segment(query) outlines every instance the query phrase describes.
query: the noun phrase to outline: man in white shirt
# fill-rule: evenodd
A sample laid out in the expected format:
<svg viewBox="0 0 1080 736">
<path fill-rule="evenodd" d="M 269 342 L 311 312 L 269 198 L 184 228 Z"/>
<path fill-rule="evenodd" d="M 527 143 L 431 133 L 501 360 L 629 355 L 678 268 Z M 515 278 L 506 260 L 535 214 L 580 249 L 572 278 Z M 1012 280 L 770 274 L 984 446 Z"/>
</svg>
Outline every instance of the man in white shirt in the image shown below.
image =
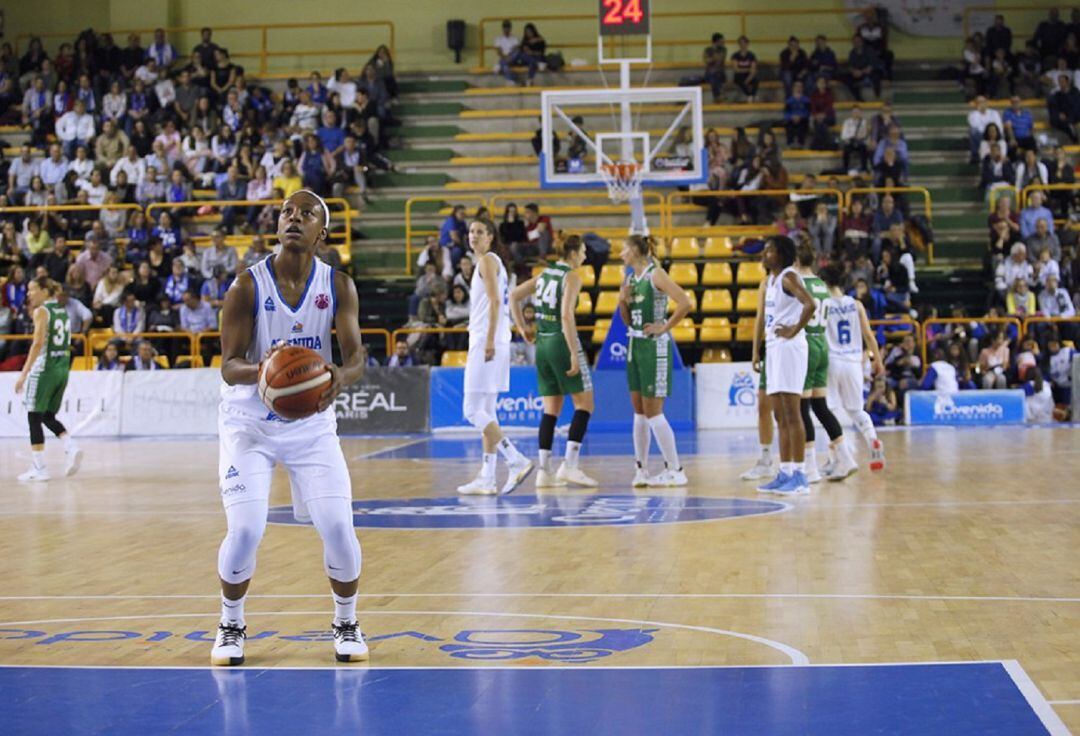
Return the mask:
<svg viewBox="0 0 1080 736">
<path fill-rule="evenodd" d="M 146 165 L 144 160 L 139 156 L 137 151 L 133 145 L 127 147 L 124 157 L 117 161 L 110 171 L 110 183 L 116 187 L 118 173 L 123 170 L 127 176 L 128 183 L 134 186 L 137 186 L 142 183 L 146 172 Z"/>
<path fill-rule="evenodd" d="M 1038 298 L 1039 311 L 1046 317 L 1072 317 L 1076 316 L 1076 310 L 1068 291 L 1060 286 L 1058 277 L 1051 275 L 1046 279 L 1045 286 Z"/>
<path fill-rule="evenodd" d="M 315 133 L 319 123 L 319 108 L 312 103 L 310 93 L 304 90 L 299 93 L 299 102 L 294 110 L 289 123 L 293 137 L 297 139 L 302 138 L 305 133 Z"/>
<path fill-rule="evenodd" d="M 40 162 L 33 157 L 30 145 L 25 143 L 21 147 L 20 156 L 12 161 L 8 174 L 8 195 L 13 204 L 19 204 L 24 193 L 29 190 L 33 177 L 38 175 L 40 171 Z"/>
<path fill-rule="evenodd" d="M 968 116 L 970 147 L 970 164 L 977 164 L 980 145 L 986 127 L 991 123 L 996 124 L 1000 133 L 1004 130 L 1001 116 L 997 110 L 989 108 L 987 98 L 981 94 L 975 99 L 976 109 L 971 111 Z"/>
<path fill-rule="evenodd" d="M 76 148 L 81 145 L 90 149 L 90 143 L 95 134 L 94 120 L 92 116 L 86 112 L 86 106 L 84 101 L 80 99 L 75 101 L 73 109 L 61 116 L 56 123 L 56 134 L 62 143 L 65 157 L 69 159 L 74 158 Z"/>
<path fill-rule="evenodd" d="M 505 19 L 502 24 L 502 35 L 495 39 L 494 45 L 498 54 L 498 70 L 511 84 L 518 84 L 512 70 L 513 66 L 528 65 L 528 83 L 530 87 L 538 68 L 538 59 L 530 54 L 524 53 L 520 46 L 520 41 L 512 33 L 512 22 Z"/>
<path fill-rule="evenodd" d="M 176 94 L 174 82 L 169 77 L 165 70 L 161 70 L 157 79 L 154 85 L 154 91 L 159 103 L 160 108 L 168 109 L 176 100 Z"/>
<path fill-rule="evenodd" d="M 159 70 L 156 60 L 152 57 L 146 59 L 146 63 L 140 66 L 135 70 L 134 77 L 138 80 L 142 81 L 147 87 L 151 87 L 157 83 L 159 76 Z"/>
<path fill-rule="evenodd" d="M 53 188 L 61 181 L 68 170 L 69 166 L 68 161 L 63 156 L 60 144 L 54 143 L 49 146 L 49 156 L 41 163 L 39 171 L 41 177 L 46 187 Z"/>
<path fill-rule="evenodd" d="M 869 126 L 864 116 L 860 106 L 856 105 L 852 107 L 850 116 L 844 121 L 841 131 L 841 140 L 843 144 L 843 162 L 845 171 L 852 175 L 868 170 L 868 159 L 869 153 L 867 145 L 869 134 Z M 858 169 L 851 167 L 851 158 L 853 154 L 859 156 L 860 165 Z"/>
</svg>

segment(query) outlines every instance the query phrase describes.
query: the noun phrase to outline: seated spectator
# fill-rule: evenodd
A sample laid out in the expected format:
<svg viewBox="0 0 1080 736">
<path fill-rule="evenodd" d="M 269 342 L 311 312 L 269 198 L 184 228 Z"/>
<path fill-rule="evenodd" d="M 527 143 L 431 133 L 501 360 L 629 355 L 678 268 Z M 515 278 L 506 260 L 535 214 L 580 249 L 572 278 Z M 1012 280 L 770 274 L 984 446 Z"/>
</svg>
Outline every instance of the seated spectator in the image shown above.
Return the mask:
<svg viewBox="0 0 1080 736">
<path fill-rule="evenodd" d="M 837 77 L 838 63 L 836 55 L 828 45 L 826 36 L 818 35 L 815 39 L 815 47 L 809 58 L 809 78 L 813 80 L 812 84 L 816 87 L 818 78 L 824 78 L 830 82 Z"/>
<path fill-rule="evenodd" d="M 1001 143 L 995 142 L 990 147 L 989 153 L 982 161 L 979 187 L 988 199 L 993 196 L 994 190 L 1006 187 L 1012 187 L 1016 177 L 1015 171 L 1010 161 L 1005 157 Z M 997 201 L 1008 200 L 1006 196 Z"/>
<path fill-rule="evenodd" d="M 337 248 L 333 247 L 324 240 L 317 242 L 315 256 L 335 270 L 342 270 L 343 266 L 341 255 Z"/>
<path fill-rule="evenodd" d="M 52 251 L 46 254 L 43 263 L 47 270 L 50 278 L 59 283 L 64 283 L 69 269 L 73 260 L 73 256 L 67 245 L 67 238 L 59 233 L 54 239 Z"/>
<path fill-rule="evenodd" d="M 112 324 L 114 311 L 119 305 L 128 281 L 120 273 L 116 265 L 111 263 L 104 275 L 98 281 L 94 290 L 92 306 L 93 310 L 98 316 L 102 324 L 107 326 Z"/>
<path fill-rule="evenodd" d="M 901 422 L 904 412 L 900 409 L 896 393 L 893 388 L 886 384 L 886 380 L 882 375 L 874 379 L 871 389 L 865 403 L 865 409 L 875 426 L 881 426 Z"/>
<path fill-rule="evenodd" d="M 947 355 L 946 350 L 935 348 L 932 355 L 932 360 L 919 386 L 920 390 L 932 390 L 942 393 L 955 393 L 962 389 L 972 389 L 974 385 L 967 374 L 966 358 L 956 343 L 950 343 L 948 350 L 951 355 Z"/>
<path fill-rule="evenodd" d="M 806 222 L 800 217 L 796 203 L 789 200 L 784 206 L 783 212 L 774 225 L 781 235 L 796 238 L 800 232 L 806 232 L 807 226 Z"/>
<path fill-rule="evenodd" d="M 896 206 L 896 201 L 892 194 L 885 194 L 881 199 L 880 209 L 874 214 L 871 232 L 873 236 L 872 257 L 875 262 L 880 259 L 881 241 L 882 235 L 888 231 L 894 224 L 904 225 L 904 218 L 902 213 Z"/>
<path fill-rule="evenodd" d="M 280 175 L 274 178 L 272 182 L 273 188 L 280 191 L 281 194 L 280 199 L 286 199 L 292 196 L 296 192 L 303 188 L 303 181 L 297 174 L 294 165 L 291 160 L 286 160 L 282 163 Z"/>
<path fill-rule="evenodd" d="M 202 300 L 199 290 L 190 286 L 184 293 L 182 304 L 179 308 L 180 326 L 181 330 L 195 334 L 210 331 L 216 331 L 218 327 L 217 313 L 210 305 Z"/>
<path fill-rule="evenodd" d="M 465 252 L 467 247 L 468 227 L 466 221 L 466 210 L 464 205 L 455 205 L 450 215 L 445 219 L 440 227 L 439 238 L 438 242 L 441 247 L 446 248 L 450 258 L 451 265 L 455 266 Z"/>
<path fill-rule="evenodd" d="M 409 300 L 409 314 L 413 316 L 418 315 L 420 304 L 425 300 L 429 299 L 438 292 L 446 292 L 447 284 L 439 272 L 436 260 L 429 259 L 424 264 L 415 284 L 414 291 Z"/>
<path fill-rule="evenodd" d="M 1034 149 L 1036 145 L 1034 134 L 1034 120 L 1031 112 L 1022 106 L 1021 97 L 1012 94 L 1010 101 L 1012 105 L 1002 114 L 1003 130 L 1009 148 L 1013 150 L 1028 149 Z"/>
<path fill-rule="evenodd" d="M 1004 293 L 1017 279 L 1023 280 L 1029 287 L 1034 285 L 1034 268 L 1028 260 L 1026 247 L 1021 241 L 1012 245 L 1009 258 L 1004 261 L 1002 265 L 1000 279 L 997 286 L 998 290 Z"/>
<path fill-rule="evenodd" d="M 890 146 L 884 149 L 882 158 L 874 163 L 874 186 L 883 188 L 894 187 L 902 187 L 907 185 L 906 174 L 906 167 L 899 157 L 897 149 Z"/>
<path fill-rule="evenodd" d="M 235 275 L 237 267 L 237 257 L 235 248 L 226 244 L 224 231 L 220 228 L 216 228 L 212 234 L 210 247 L 203 250 L 201 257 L 200 269 L 203 279 L 212 279 L 216 267 L 221 267 L 226 275 Z"/>
<path fill-rule="evenodd" d="M 910 295 L 911 287 L 908 270 L 897 261 L 894 248 L 890 246 L 881 251 L 881 262 L 877 268 L 876 279 L 880 289 L 884 292 L 889 311 L 893 313 L 905 313 L 911 309 Z M 893 226 L 898 228 L 902 230 L 902 226 Z"/>
<path fill-rule="evenodd" d="M 835 98 L 826 77 L 821 76 L 816 78 L 814 89 L 810 97 L 810 113 L 813 143 L 811 147 L 817 150 L 836 150 L 835 141 L 831 129 L 836 123 Z"/>
<path fill-rule="evenodd" d="M 91 289 L 95 289 L 102 278 L 113 264 L 112 256 L 102 251 L 101 244 L 94 238 L 87 241 L 75 262 Z"/>
<path fill-rule="evenodd" d="M 1071 370 L 1074 356 L 1078 353 L 1075 348 L 1064 346 L 1062 337 L 1052 333 L 1047 342 L 1047 349 L 1043 359 L 1042 373 L 1049 378 L 1052 393 L 1055 403 L 1067 405 L 1071 404 L 1072 390 Z"/>
<path fill-rule="evenodd" d="M 17 313 L 21 311 L 26 303 L 28 286 L 25 268 L 17 264 L 10 269 L 7 280 L 2 286 L 0 293 L 0 304 L 11 309 Z"/>
<path fill-rule="evenodd" d="M 127 371 L 159 370 L 163 367 L 156 362 L 157 352 L 149 340 L 138 340 L 135 344 L 135 351 L 125 369 Z"/>
<path fill-rule="evenodd" d="M 1019 217 L 1020 237 L 1026 239 L 1035 233 L 1039 219 L 1045 219 L 1050 232 L 1054 232 L 1053 214 L 1048 208 L 1044 206 L 1045 198 L 1044 192 L 1037 190 L 1029 194 L 1029 206 L 1022 210 Z"/>
<path fill-rule="evenodd" d="M 247 184 L 240 176 L 239 168 L 235 165 L 231 165 L 227 167 L 225 179 L 218 185 L 216 197 L 220 200 L 244 200 L 247 194 Z M 221 228 L 228 233 L 233 233 L 235 226 L 236 207 L 224 206 L 221 211 Z"/>
<path fill-rule="evenodd" d="M 159 171 L 155 165 L 146 166 L 145 174 L 139 184 L 137 184 L 135 196 L 138 204 L 144 208 L 151 204 L 164 202 L 166 194 L 166 185 L 159 177 Z"/>
<path fill-rule="evenodd" d="M 151 241 L 156 239 L 160 240 L 166 253 L 173 255 L 177 254 L 181 248 L 184 238 L 183 232 L 180 226 L 176 224 L 174 216 L 168 211 L 162 211 L 159 217 L 157 225 L 151 229 L 150 236 Z"/>
<path fill-rule="evenodd" d="M 1047 252 L 1054 261 L 1060 261 L 1062 254 L 1061 245 L 1057 235 L 1050 228 L 1050 222 L 1045 218 L 1039 218 L 1036 222 L 1035 232 L 1027 238 L 1025 242 L 1029 259 L 1037 262 L 1043 252 Z"/>
<path fill-rule="evenodd" d="M 17 205 L 21 202 L 19 198 L 28 191 L 34 178 L 40 179 L 40 162 L 33 157 L 31 148 L 29 144 L 23 144 L 20 149 L 20 155 L 11 161 L 8 172 L 8 184 L 7 195 L 12 203 Z"/>
<path fill-rule="evenodd" d="M 184 300 L 184 296 L 193 286 L 184 263 L 180 258 L 176 258 L 171 261 L 171 272 L 164 282 L 163 292 L 169 299 L 174 308 L 178 309 Z"/>
<path fill-rule="evenodd" d="M 31 270 L 35 270 L 38 266 L 44 264 L 46 258 L 53 248 L 53 241 L 48 231 L 42 228 L 41 221 L 35 218 L 28 218 L 25 222 L 24 242 Z"/>
<path fill-rule="evenodd" d="M 990 153 L 990 149 L 995 143 L 1001 146 L 1005 155 L 1008 156 L 1009 152 L 1007 141 L 1002 137 L 1001 132 L 996 124 L 992 123 L 987 125 L 984 131 L 983 138 L 979 148 L 978 157 L 980 161 L 984 160 Z"/>
<path fill-rule="evenodd" d="M 784 109 L 784 122 L 787 133 L 787 146 L 796 146 L 800 148 L 805 148 L 806 140 L 809 127 L 810 107 L 810 100 L 805 94 L 803 84 L 800 80 L 793 83 L 791 95 L 787 97 Z"/>
<path fill-rule="evenodd" d="M 733 72 L 733 80 L 738 89 L 742 92 L 748 102 L 755 102 L 760 82 L 756 57 L 749 49 L 750 41 L 745 35 L 738 38 L 738 50 L 731 57 Z"/>
<path fill-rule="evenodd" d="M 786 48 L 779 54 L 779 71 L 785 99 L 792 97 L 795 82 L 802 82 L 805 86 L 807 74 L 809 70 L 809 60 L 806 53 L 801 47 L 797 36 L 790 36 Z"/>
<path fill-rule="evenodd" d="M 440 326 L 451 327 L 462 327 L 467 326 L 469 320 L 470 300 L 469 291 L 460 284 L 454 284 L 451 289 L 449 298 L 445 303 Z M 449 333 L 444 336 L 443 345 L 445 349 L 454 350 L 463 350 L 468 348 L 468 334 Z"/>
<path fill-rule="evenodd" d="M 1060 281 L 1060 268 L 1057 260 L 1052 259 L 1050 250 L 1044 248 L 1040 252 L 1033 264 L 1033 272 L 1036 288 L 1040 290 L 1045 287 L 1048 278 L 1055 277 Z"/>
<path fill-rule="evenodd" d="M 1058 276 L 1051 275 L 1046 278 L 1044 287 L 1038 296 L 1038 310 L 1043 316 L 1052 317 L 1072 317 L 1076 316 L 1076 310 L 1068 291 L 1060 286 L 1060 280 Z M 1070 327 L 1069 325 L 1062 325 L 1062 328 Z M 1071 327 L 1068 332 L 1072 333 Z M 1067 331 L 1063 328 L 1063 333 Z"/>
<path fill-rule="evenodd" d="M 528 70 L 527 85 L 531 86 L 539 66 L 539 60 L 524 50 L 519 40 L 512 32 L 512 21 L 504 20 L 502 24 L 502 34 L 495 39 L 494 44 L 498 57 L 498 70 L 509 83 L 518 84 L 512 68 L 518 66 L 527 66 Z"/>
<path fill-rule="evenodd" d="M 994 16 L 993 25 L 986 30 L 985 39 L 985 51 L 989 54 L 994 54 L 998 49 L 1002 49 L 1008 54 L 1012 54 L 1012 32 L 1005 24 L 1005 20 L 1003 15 L 998 14 Z"/>
<path fill-rule="evenodd" d="M 849 53 L 848 60 L 848 71 L 845 82 L 854 98 L 858 101 L 863 101 L 863 89 L 869 86 L 873 88 L 875 97 L 881 97 L 881 76 L 879 66 L 880 61 L 874 50 L 866 45 L 862 35 L 854 34 L 852 44 L 852 49 Z"/>
<path fill-rule="evenodd" d="M 81 99 L 75 101 L 73 109 L 60 116 L 56 123 L 56 134 L 62 144 L 64 155 L 69 159 L 74 157 L 77 146 L 88 147 L 95 135 L 94 117 L 87 112 L 85 102 Z"/>
<path fill-rule="evenodd" d="M 458 271 L 453 276 L 452 281 L 452 285 L 460 285 L 466 289 L 466 291 L 471 291 L 471 283 L 474 267 L 473 259 L 469 255 L 465 255 L 458 264 Z"/>
<path fill-rule="evenodd" d="M 850 176 L 868 169 L 869 151 L 867 145 L 869 138 L 869 126 L 859 105 L 854 105 L 848 118 L 843 124 L 841 132 L 841 141 L 843 145 L 843 168 Z M 852 166 L 852 156 L 858 156 L 860 163 L 858 169 Z"/>
<path fill-rule="evenodd" d="M 145 308 L 149 310 L 146 322 L 146 330 L 152 332 L 175 332 L 179 326 L 179 315 L 177 310 L 173 308 L 173 304 L 170 297 L 162 291 L 155 300 L 152 307 L 148 304 Z"/>
<path fill-rule="evenodd" d="M 124 370 L 124 366 L 119 359 L 119 343 L 116 341 L 109 341 L 106 345 L 101 355 L 98 360 L 94 370 L 101 371 L 120 371 Z"/>
<path fill-rule="evenodd" d="M 237 271 L 239 273 L 253 266 L 260 261 L 271 255 L 271 251 L 267 248 L 264 237 L 260 234 L 255 234 L 252 238 L 250 245 L 241 258 Z"/>
<path fill-rule="evenodd" d="M 987 97 L 980 95 L 975 98 L 975 108 L 968 115 L 969 140 L 970 148 L 970 164 L 977 164 L 979 160 L 979 149 L 982 142 L 986 127 L 991 124 L 996 125 L 1000 131 L 1003 127 L 1002 119 L 998 111 L 989 107 Z"/>
<path fill-rule="evenodd" d="M 514 333 L 510 347 L 511 355 L 511 365 L 531 366 L 535 364 L 536 347 L 535 342 L 537 332 L 536 317 L 536 307 L 531 303 L 525 303 L 522 308 L 525 335 Z"/>
<path fill-rule="evenodd" d="M 385 45 L 380 45 L 376 50 L 368 65 L 374 68 L 378 77 L 383 83 L 387 91 L 391 98 L 396 100 L 398 96 L 398 86 L 394 69 L 394 63 L 389 48 Z"/>
<path fill-rule="evenodd" d="M 133 290 L 124 290 L 122 301 L 113 312 L 112 329 L 119 338 L 129 345 L 137 333 L 145 332 L 145 311 L 139 302 Z"/>
<path fill-rule="evenodd" d="M 223 266 L 217 265 L 214 269 L 211 277 L 204 280 L 200 288 L 200 298 L 217 312 L 222 308 L 225 294 L 233 280 L 226 272 Z"/>
<path fill-rule="evenodd" d="M 962 81 L 966 89 L 972 90 L 968 93 L 980 96 L 986 95 L 988 91 L 989 71 L 983 63 L 984 59 L 976 40 L 970 36 L 965 42 L 965 46 L 962 55 Z"/>
<path fill-rule="evenodd" d="M 890 349 L 884 362 L 887 373 L 889 387 L 903 393 L 918 387 L 919 379 L 922 363 L 915 350 L 916 344 L 914 336 L 909 334 L 904 336 L 901 341 Z"/>
<path fill-rule="evenodd" d="M 1007 90 L 1009 95 L 1015 94 L 1015 86 L 1016 69 L 1007 51 L 999 47 L 988 55 L 989 60 L 987 86 L 987 93 L 991 98 L 999 99 L 1003 96 L 1003 92 Z"/>
<path fill-rule="evenodd" d="M 41 146 L 45 141 L 48 134 L 52 132 L 53 92 L 46 87 L 44 79 L 39 75 L 34 77 L 32 82 L 26 89 L 22 104 L 22 125 L 31 129 L 30 142 L 32 146 Z"/>
<path fill-rule="evenodd" d="M 827 258 L 832 254 L 835 244 L 837 224 L 837 218 L 829 212 L 827 203 L 819 200 L 815 206 L 814 214 L 807 224 L 807 230 L 816 252 L 820 258 Z"/>
<path fill-rule="evenodd" d="M 1006 295 L 1005 306 L 1007 316 L 1015 317 L 1022 320 L 1035 315 L 1037 310 L 1035 295 L 1030 289 L 1029 283 L 1026 279 L 1018 277 L 1012 282 L 1011 287 Z"/>
<path fill-rule="evenodd" d="M 841 239 L 846 244 L 846 249 L 858 251 L 865 250 L 870 241 L 873 224 L 873 215 L 866 211 L 864 199 L 854 198 L 848 212 L 844 214 L 841 229 Z"/>
<path fill-rule="evenodd" d="M 550 218 L 540 213 L 539 206 L 533 202 L 525 205 L 525 220 L 527 244 L 523 247 L 528 253 L 522 252 L 523 248 L 519 248 L 519 253 L 514 254 L 517 261 L 520 254 L 523 258 L 532 257 L 545 258 L 552 250 L 554 232 Z"/>
<path fill-rule="evenodd" d="M 1016 361 L 1015 372 L 1019 381 L 1025 381 L 1029 379 L 1032 370 L 1037 370 L 1040 350 L 1037 342 L 1030 334 L 1021 341 L 1019 350 L 1016 356 Z"/>
<path fill-rule="evenodd" d="M 1018 191 L 1022 192 L 1027 187 L 1033 184 L 1049 184 L 1049 171 L 1046 165 L 1039 160 L 1034 150 L 1029 149 L 1024 151 L 1024 159 L 1015 167 L 1016 175 L 1015 185 Z"/>
<path fill-rule="evenodd" d="M 893 69 L 894 55 L 888 46 L 888 29 L 880 17 L 878 7 L 868 7 L 863 12 L 864 20 L 858 27 L 856 32 L 863 40 L 867 48 L 873 51 L 877 58 L 883 78 L 891 81 L 893 77 Z"/>
<path fill-rule="evenodd" d="M 705 64 L 704 73 L 704 80 L 710 87 L 714 104 L 722 101 L 722 95 L 723 87 L 726 82 L 726 73 L 725 68 L 727 60 L 727 50 L 724 44 L 724 36 L 720 33 L 713 33 L 710 46 L 706 47 L 703 56 Z"/>
<path fill-rule="evenodd" d="M 416 360 L 411 353 L 409 345 L 406 340 L 399 340 L 395 343 L 394 352 L 389 358 L 387 362 L 387 367 L 405 367 L 414 366 L 418 364 Z"/>
<path fill-rule="evenodd" d="M 1045 380 L 1041 371 L 1037 366 L 1027 373 L 1030 380 L 1025 381 L 1022 386 L 1025 393 L 1025 422 L 1030 423 L 1049 423 L 1054 421 L 1055 403 L 1051 384 Z"/>
<path fill-rule="evenodd" d="M 1057 85 L 1047 101 L 1047 107 L 1048 121 L 1051 127 L 1066 134 L 1072 143 L 1080 141 L 1076 126 L 1080 119 L 1080 91 L 1073 85 L 1071 72 L 1068 76 L 1060 76 L 1057 80 Z"/>
<path fill-rule="evenodd" d="M 45 186 L 51 188 L 55 187 L 63 180 L 69 169 L 69 163 L 64 157 L 60 144 L 53 143 L 49 145 L 48 153 L 48 157 L 41 162 L 39 169 L 39 173 Z"/>
<path fill-rule="evenodd" d="M 76 300 L 84 305 L 92 303 L 93 292 L 86 280 L 83 268 L 77 265 L 73 265 L 68 271 L 65 281 L 65 290 L 70 296 L 70 298 Z"/>
<path fill-rule="evenodd" d="M 162 285 L 160 281 L 154 274 L 148 262 L 144 260 L 136 267 L 134 278 L 128 286 L 127 291 L 134 295 L 138 303 L 147 308 L 155 303 L 161 293 Z"/>
<path fill-rule="evenodd" d="M 1007 387 L 1006 371 L 1010 364 L 1010 354 L 1009 339 L 1003 330 L 999 330 L 993 334 L 992 342 L 979 353 L 979 364 L 983 389 L 1003 389 Z"/>
</svg>

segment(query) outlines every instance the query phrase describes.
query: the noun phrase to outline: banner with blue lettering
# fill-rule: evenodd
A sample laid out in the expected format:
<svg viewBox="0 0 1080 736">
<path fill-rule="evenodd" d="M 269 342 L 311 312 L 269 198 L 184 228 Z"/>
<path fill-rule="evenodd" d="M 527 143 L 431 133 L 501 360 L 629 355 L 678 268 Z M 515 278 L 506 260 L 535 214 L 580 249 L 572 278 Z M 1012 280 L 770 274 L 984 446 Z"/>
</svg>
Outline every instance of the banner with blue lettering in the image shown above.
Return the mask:
<svg viewBox="0 0 1080 736">
<path fill-rule="evenodd" d="M 617 310 L 612 316 L 612 322 L 596 362 L 596 371 L 609 370 L 625 370 L 628 344 L 627 328 L 619 312 Z M 672 351 L 673 355 L 672 366 L 673 371 L 682 371 L 685 367 L 677 344 Z"/>
<path fill-rule="evenodd" d="M 972 390 L 953 393 L 941 393 L 930 391 L 910 391 L 905 394 L 905 409 L 909 424 L 914 425 L 989 426 L 1008 424 L 1023 424 L 1025 420 L 1025 403 L 1023 389 L 1003 390 Z"/>
</svg>

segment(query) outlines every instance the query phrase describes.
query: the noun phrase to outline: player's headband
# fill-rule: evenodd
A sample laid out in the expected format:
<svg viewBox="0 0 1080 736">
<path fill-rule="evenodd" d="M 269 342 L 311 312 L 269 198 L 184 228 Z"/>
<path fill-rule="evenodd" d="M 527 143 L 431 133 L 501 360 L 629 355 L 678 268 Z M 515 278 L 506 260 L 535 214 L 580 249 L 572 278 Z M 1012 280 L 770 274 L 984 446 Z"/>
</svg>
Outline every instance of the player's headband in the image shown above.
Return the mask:
<svg viewBox="0 0 1080 736">
<path fill-rule="evenodd" d="M 330 214 L 329 209 L 324 199 L 320 195 L 309 189 L 301 189 L 296 193 L 306 193 L 314 197 L 321 205 L 324 211 L 324 227 L 329 229 L 330 223 Z"/>
</svg>

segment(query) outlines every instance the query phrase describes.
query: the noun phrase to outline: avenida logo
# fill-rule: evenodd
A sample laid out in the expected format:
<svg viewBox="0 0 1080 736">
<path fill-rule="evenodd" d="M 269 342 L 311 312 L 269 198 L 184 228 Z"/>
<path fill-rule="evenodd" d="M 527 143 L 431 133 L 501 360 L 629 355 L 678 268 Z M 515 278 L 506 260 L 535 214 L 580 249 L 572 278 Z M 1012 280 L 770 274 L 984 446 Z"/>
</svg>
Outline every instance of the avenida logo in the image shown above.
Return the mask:
<svg viewBox="0 0 1080 736">
<path fill-rule="evenodd" d="M 958 405 L 952 395 L 946 394 L 936 394 L 934 408 L 934 418 L 938 420 L 980 421 L 985 420 L 999 420 L 1004 418 L 1004 409 L 1000 404 L 989 401 L 983 403 L 966 405 Z"/>
<path fill-rule="evenodd" d="M 739 371 L 733 376 L 731 385 L 729 391 L 729 406 L 733 407 L 738 406 L 751 407 L 756 405 L 757 398 L 756 394 L 754 378 L 752 374 L 746 371 Z"/>
</svg>

